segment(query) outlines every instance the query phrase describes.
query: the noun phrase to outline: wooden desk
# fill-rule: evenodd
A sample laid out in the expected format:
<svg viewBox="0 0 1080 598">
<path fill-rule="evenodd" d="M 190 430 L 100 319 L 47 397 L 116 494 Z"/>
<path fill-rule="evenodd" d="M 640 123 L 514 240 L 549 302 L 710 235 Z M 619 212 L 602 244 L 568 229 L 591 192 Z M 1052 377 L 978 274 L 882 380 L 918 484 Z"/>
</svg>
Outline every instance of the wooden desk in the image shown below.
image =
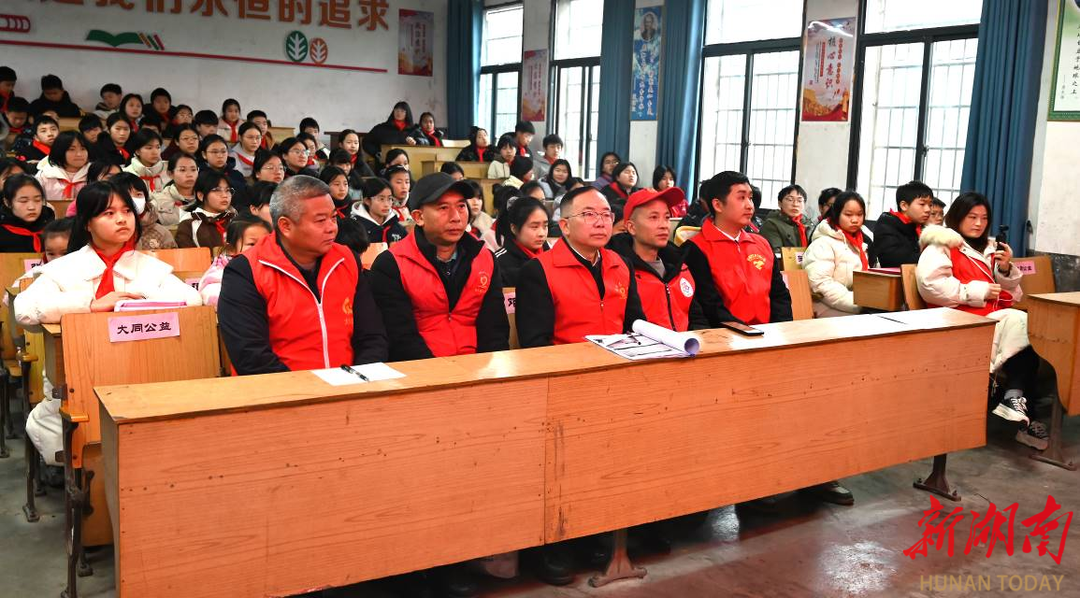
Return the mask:
<svg viewBox="0 0 1080 598">
<path fill-rule="evenodd" d="M 690 360 L 628 362 L 587 343 L 393 364 L 407 378 L 334 388 L 307 372 L 95 389 L 101 399 L 106 486 L 114 530 L 119 598 L 288 595 L 312 588 L 337 586 L 653 521 L 773 494 L 985 443 L 985 386 L 994 322 L 955 310 L 937 309 L 880 316 L 866 315 L 766 325 L 764 337 L 748 338 L 723 330 L 705 331 L 703 353 Z M 914 343 L 926 348 L 903 361 L 870 360 L 869 356 L 895 354 Z M 775 366 L 779 362 L 801 364 L 795 378 Z M 835 363 L 851 364 L 849 376 L 836 376 Z"/>
<path fill-rule="evenodd" d="M 868 271 L 854 271 L 853 276 L 854 303 L 861 307 L 893 312 L 900 310 L 904 304 L 904 297 L 900 273 L 890 274 Z"/>
<path fill-rule="evenodd" d="M 415 180 L 423 177 L 423 165 L 424 161 L 439 162 L 445 162 L 454 161 L 461 148 L 451 147 L 416 146 L 405 145 L 383 145 L 380 150 L 384 161 L 388 152 L 393 149 L 402 149 L 409 155 L 410 170 Z"/>
<path fill-rule="evenodd" d="M 1080 292 L 1039 294 L 1030 296 L 1028 304 L 1028 329 L 1029 339 L 1036 352 L 1054 367 L 1058 383 L 1058 395 L 1068 415 L 1080 415 L 1080 321 Z"/>
<path fill-rule="evenodd" d="M 465 178 L 475 180 L 486 179 L 490 163 L 488 162 L 455 162 L 462 168 Z M 424 161 L 422 164 L 422 172 L 424 176 L 441 171 L 442 166 L 449 162 L 445 161 Z"/>
</svg>

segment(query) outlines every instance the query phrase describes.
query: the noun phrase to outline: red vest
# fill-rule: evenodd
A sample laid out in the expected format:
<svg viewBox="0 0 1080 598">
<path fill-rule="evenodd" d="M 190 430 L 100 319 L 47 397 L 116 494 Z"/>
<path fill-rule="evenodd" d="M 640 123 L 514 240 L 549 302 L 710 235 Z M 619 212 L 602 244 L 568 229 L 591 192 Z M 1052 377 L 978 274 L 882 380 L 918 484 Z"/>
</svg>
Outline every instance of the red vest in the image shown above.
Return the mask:
<svg viewBox="0 0 1080 598">
<path fill-rule="evenodd" d="M 756 234 L 743 231 L 737 243 L 721 232 L 711 220 L 705 220 L 701 232 L 690 239 L 707 256 L 714 285 L 728 310 L 737 318 L 748 325 L 770 323 L 770 295 L 775 258 L 772 248 L 766 239 Z"/>
<path fill-rule="evenodd" d="M 285 255 L 274 234 L 266 237 L 244 254 L 250 263 L 256 288 L 266 302 L 270 333 L 270 348 L 290 370 L 305 370 L 336 367 L 353 364 L 353 301 L 359 279 L 359 272 L 356 261 L 348 247 L 335 243 L 321 261 L 317 279 L 322 300 L 317 300 L 298 269 Z"/>
<path fill-rule="evenodd" d="M 470 264 L 462 264 L 458 267 L 470 267 L 469 278 L 452 312 L 449 308 L 449 300 L 443 282 L 434 266 L 419 250 L 414 233 L 392 246 L 389 250 L 395 258 L 400 272 L 402 285 L 411 302 L 418 329 L 425 342 L 435 357 L 441 357 L 475 353 L 477 342 L 476 320 L 487 292 L 490 287 L 495 260 L 490 250 L 483 248 Z"/>
<path fill-rule="evenodd" d="M 993 284 L 997 284 L 991 269 L 983 262 L 967 255 L 958 247 L 949 249 L 952 263 L 952 275 L 963 284 L 967 284 L 973 281 L 978 280 Z M 954 307 L 956 309 L 983 316 L 998 310 L 1011 307 L 1012 303 L 1011 295 L 1003 289 L 999 299 L 987 301 L 983 307 L 977 307 L 961 304 Z"/>
<path fill-rule="evenodd" d="M 634 269 L 638 292 L 644 312 L 649 322 L 683 332 L 689 329 L 689 312 L 695 289 L 694 280 L 686 265 L 682 264 L 678 275 L 666 283 L 654 274 L 640 269 Z"/>
<path fill-rule="evenodd" d="M 541 254 L 538 258 L 543 268 L 552 298 L 555 315 L 554 335 L 552 341 L 554 345 L 584 342 L 587 335 L 603 335 L 623 333 L 625 313 L 630 285 L 630 270 L 619 254 L 602 248 L 602 277 L 605 288 L 605 296 L 601 299 L 593 274 L 577 259 L 565 240 L 556 244 L 554 248 Z"/>
</svg>

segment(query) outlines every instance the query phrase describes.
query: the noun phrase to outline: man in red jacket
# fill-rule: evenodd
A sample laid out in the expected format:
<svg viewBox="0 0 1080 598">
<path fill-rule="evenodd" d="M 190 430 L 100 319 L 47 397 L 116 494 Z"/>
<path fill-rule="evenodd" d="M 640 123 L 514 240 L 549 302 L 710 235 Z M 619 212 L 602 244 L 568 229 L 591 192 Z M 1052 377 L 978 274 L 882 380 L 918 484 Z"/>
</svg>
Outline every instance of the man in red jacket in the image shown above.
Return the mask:
<svg viewBox="0 0 1080 598">
<path fill-rule="evenodd" d="M 412 360 L 509 349 L 509 330 L 500 277 L 492 252 L 478 239 L 465 233 L 470 217 L 467 200 L 475 194 L 472 185 L 441 172 L 425 176 L 416 183 L 409 196 L 409 207 L 416 224 L 411 234 L 380 255 L 372 265 L 371 282 L 391 342 L 390 355 L 392 361 Z"/>
<path fill-rule="evenodd" d="M 649 322 L 678 331 L 696 330 L 710 327 L 699 304 L 695 299 L 696 282 L 684 262 L 684 254 L 671 243 L 671 208 L 682 204 L 686 200 L 683 191 L 675 186 L 661 191 L 644 189 L 631 194 L 624 208 L 624 220 L 627 232 L 614 236 L 609 247 L 631 261 L 643 310 Z"/>
<path fill-rule="evenodd" d="M 223 274 L 218 310 L 221 332 L 235 371 L 239 375 L 326 368 L 385 361 L 387 354 L 387 340 L 380 316 L 362 272 L 360 256 L 334 241 L 337 231 L 335 208 L 327 185 L 314 177 L 299 175 L 284 181 L 275 191 L 269 204 L 275 232 L 263 238 L 257 245 L 230 261 Z"/>
<path fill-rule="evenodd" d="M 753 193 L 748 178 L 740 172 L 725 171 L 718 174 L 702 185 L 701 195 L 708 203 L 710 215 L 702 225 L 701 232 L 686 243 L 686 262 L 698 285 L 697 296 L 712 327 L 719 326 L 721 322 L 739 322 L 749 325 L 791 321 L 792 315 L 790 294 L 783 279 L 770 244 L 764 237 L 744 230 L 754 215 Z M 850 506 L 855 502 L 852 493 L 834 480 L 804 490 L 821 501 Z"/>
</svg>

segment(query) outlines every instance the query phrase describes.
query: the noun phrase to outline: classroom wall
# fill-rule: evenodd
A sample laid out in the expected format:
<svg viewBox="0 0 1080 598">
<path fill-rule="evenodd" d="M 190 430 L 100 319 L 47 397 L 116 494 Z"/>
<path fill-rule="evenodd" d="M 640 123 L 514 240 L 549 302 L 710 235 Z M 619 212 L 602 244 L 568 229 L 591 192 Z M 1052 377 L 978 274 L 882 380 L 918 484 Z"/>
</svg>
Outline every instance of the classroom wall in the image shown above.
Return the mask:
<svg viewBox="0 0 1080 598">
<path fill-rule="evenodd" d="M 257 108 L 266 111 L 276 126 L 296 126 L 304 115 L 317 117 L 324 131 L 350 127 L 365 130 L 386 118 L 396 100 L 409 100 L 415 113 L 432 110 L 438 122 L 446 122 L 446 2 L 439 0 L 392 1 L 384 17 L 388 28 L 371 31 L 357 23 L 362 16 L 357 2 L 350 2 L 350 28 L 319 26 L 319 2 L 313 2 L 312 24 L 281 22 L 273 1 L 269 20 L 239 19 L 237 1 L 219 2 L 228 15 L 190 13 L 194 0 L 182 2 L 184 12 L 177 14 L 146 12 L 150 2 L 132 1 L 132 10 L 99 6 L 88 0 L 83 6 L 34 2 L 4 3 L 3 12 L 30 18 L 31 32 L 0 31 L 0 40 L 53 43 L 110 48 L 101 42 L 85 41 L 89 31 L 97 29 L 113 34 L 136 32 L 159 34 L 166 51 L 232 55 L 284 62 L 288 64 L 262 64 L 189 57 L 167 56 L 143 45 L 122 44 L 121 49 L 137 49 L 145 54 L 0 45 L 0 62 L 15 69 L 20 78 L 15 92 L 32 100 L 40 94 L 39 77 L 49 72 L 60 76 L 75 102 L 89 110 L 99 101 L 98 90 L 104 82 L 117 82 L 125 91 L 140 92 L 148 102 L 151 89 L 160 86 L 170 90 L 175 102 L 219 111 L 224 98 L 237 97 L 244 111 Z M 432 76 L 398 75 L 399 8 L 434 12 Z M 308 58 L 301 67 L 290 63 L 285 48 L 286 36 L 295 29 L 311 40 L 323 38 L 328 50 L 324 63 L 386 71 L 372 72 L 318 67 Z M 173 6 L 173 0 L 162 2 L 166 10 Z"/>
</svg>

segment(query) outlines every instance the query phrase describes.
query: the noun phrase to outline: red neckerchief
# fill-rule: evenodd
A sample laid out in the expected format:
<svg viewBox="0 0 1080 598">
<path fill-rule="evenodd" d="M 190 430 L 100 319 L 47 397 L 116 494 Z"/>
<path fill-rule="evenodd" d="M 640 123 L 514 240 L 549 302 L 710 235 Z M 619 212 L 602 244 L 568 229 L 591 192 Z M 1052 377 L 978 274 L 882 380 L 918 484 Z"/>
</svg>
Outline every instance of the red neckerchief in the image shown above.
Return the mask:
<svg viewBox="0 0 1080 598">
<path fill-rule="evenodd" d="M 139 130 L 139 126 L 137 122 L 133 119 L 128 121 L 131 129 L 131 133 L 135 133 Z"/>
<path fill-rule="evenodd" d="M 525 254 L 527 258 L 532 259 L 539 257 L 543 250 L 543 248 L 539 251 L 535 252 L 527 248 L 514 240 L 514 242 L 521 251 Z"/>
<path fill-rule="evenodd" d="M 235 153 L 236 157 L 243 163 L 249 166 L 253 167 L 253 159 L 250 160 L 238 152 Z"/>
<path fill-rule="evenodd" d="M 10 128 L 10 132 L 16 136 L 21 135 L 25 132 L 26 126 L 24 125 L 20 127 L 12 127 Z"/>
<path fill-rule="evenodd" d="M 908 225 L 912 224 L 912 220 L 905 214 L 894 210 L 890 210 L 889 213 L 893 215 L 899 219 L 902 223 Z M 917 236 L 921 236 L 922 229 L 922 225 L 916 225 L 915 229 Z"/>
<path fill-rule="evenodd" d="M 406 122 L 404 121 L 393 119 L 391 122 L 396 129 L 400 131 L 404 131 L 406 127 Z"/>
<path fill-rule="evenodd" d="M 32 147 L 36 148 L 47 156 L 50 154 L 51 148 L 50 146 L 46 145 L 35 138 L 32 143 Z"/>
<path fill-rule="evenodd" d="M 74 188 L 77 183 L 66 179 L 54 179 L 64 186 L 63 195 L 65 200 L 73 199 L 74 193 Z"/>
<path fill-rule="evenodd" d="M 866 270 L 869 268 L 867 255 L 866 255 L 864 247 L 864 236 L 861 229 L 855 234 L 850 233 L 845 230 L 841 229 L 841 232 L 847 241 L 856 248 L 859 253 L 863 269 Z"/>
<path fill-rule="evenodd" d="M 34 253 L 42 253 L 42 244 L 41 231 L 35 232 L 26 228 L 7 224 L 3 224 L 2 227 L 11 233 L 17 235 L 31 237 L 33 238 Z"/>
<path fill-rule="evenodd" d="M 164 123 L 168 124 L 172 124 L 171 122 L 171 118 L 169 117 L 168 112 L 164 113 L 157 113 L 161 118 Z"/>
<path fill-rule="evenodd" d="M 442 147 L 442 141 L 434 134 L 435 132 L 433 128 L 431 132 L 423 131 L 424 135 L 430 140 L 433 146 L 438 147 Z"/>
<path fill-rule="evenodd" d="M 264 134 L 261 140 L 260 144 L 260 148 L 269 150 L 270 149 L 268 136 Z"/>
<path fill-rule="evenodd" d="M 800 247 L 806 247 L 808 243 L 807 242 L 806 230 L 805 225 L 801 222 L 801 216 L 797 219 L 789 218 L 792 222 L 798 231 L 800 239 Z"/>
<path fill-rule="evenodd" d="M 228 121 L 224 121 L 231 131 L 229 139 L 230 143 L 238 143 L 238 121 L 235 123 L 229 123 Z"/>
<path fill-rule="evenodd" d="M 130 159 L 130 152 L 126 150 L 123 146 L 116 146 L 116 147 L 119 152 L 126 162 Z"/>
<path fill-rule="evenodd" d="M 135 241 L 133 237 L 122 248 L 122 249 L 112 256 L 104 256 L 91 242 L 91 247 L 102 261 L 105 263 L 105 269 L 95 294 L 95 299 L 99 299 L 110 293 L 115 291 L 115 286 L 113 273 L 115 265 L 124 254 L 135 249 Z"/>
<path fill-rule="evenodd" d="M 518 155 L 525 157 L 529 156 L 528 155 L 528 151 L 526 146 L 519 145 L 518 148 Z"/>
<path fill-rule="evenodd" d="M 480 240 L 482 237 L 482 233 L 478 228 L 470 226 L 469 231 L 468 231 L 475 239 Z"/>
<path fill-rule="evenodd" d="M 357 162 L 359 154 L 359 152 L 350 155 L 350 163 L 354 165 L 355 166 Z"/>
<path fill-rule="evenodd" d="M 628 195 L 621 187 L 617 182 L 614 182 L 609 185 L 609 188 L 612 188 L 618 196 L 624 199 L 628 199 Z"/>
<path fill-rule="evenodd" d="M 555 162 L 558 161 L 558 158 L 553 159 L 551 158 L 545 157 L 545 159 L 549 164 L 550 165 L 554 165 Z"/>
<path fill-rule="evenodd" d="M 155 182 L 156 176 L 139 176 L 140 179 L 146 182 L 150 193 L 156 192 L 156 186 Z"/>
<path fill-rule="evenodd" d="M 350 203 L 346 198 L 344 205 L 338 206 L 336 201 L 334 201 L 335 205 L 335 213 L 338 218 L 344 219 L 349 217 L 347 211 L 349 207 Z"/>
</svg>

